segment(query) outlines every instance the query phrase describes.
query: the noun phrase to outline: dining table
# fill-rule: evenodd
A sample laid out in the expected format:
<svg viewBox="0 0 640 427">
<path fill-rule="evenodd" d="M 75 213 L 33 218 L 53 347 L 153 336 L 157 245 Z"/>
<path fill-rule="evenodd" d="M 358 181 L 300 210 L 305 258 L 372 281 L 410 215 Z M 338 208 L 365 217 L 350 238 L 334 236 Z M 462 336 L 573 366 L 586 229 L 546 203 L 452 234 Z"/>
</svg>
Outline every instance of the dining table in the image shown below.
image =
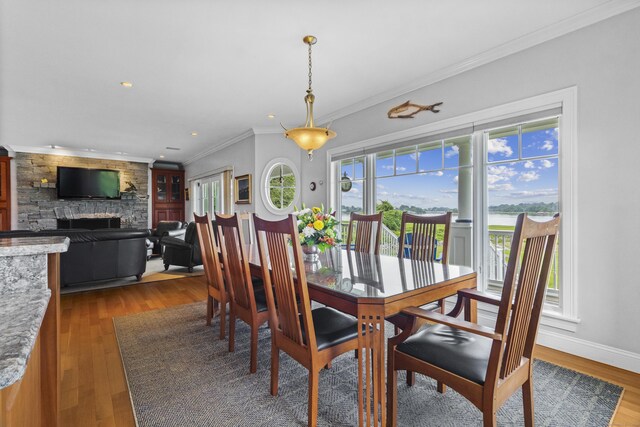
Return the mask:
<svg viewBox="0 0 640 427">
<path fill-rule="evenodd" d="M 304 266 L 310 299 L 356 317 L 362 329 L 359 337 L 358 378 L 358 410 L 359 426 L 383 426 L 387 424 L 386 407 L 385 318 L 399 314 L 403 309 L 420 306 L 455 295 L 459 289 L 476 289 L 477 274 L 471 267 L 358 252 L 337 248 L 327 250 L 312 260 L 305 260 Z M 248 244 L 247 251 L 252 276 L 262 277 L 262 272 L 257 244 Z M 476 323 L 477 309 L 474 301 L 470 301 L 465 308 L 465 319 Z"/>
</svg>

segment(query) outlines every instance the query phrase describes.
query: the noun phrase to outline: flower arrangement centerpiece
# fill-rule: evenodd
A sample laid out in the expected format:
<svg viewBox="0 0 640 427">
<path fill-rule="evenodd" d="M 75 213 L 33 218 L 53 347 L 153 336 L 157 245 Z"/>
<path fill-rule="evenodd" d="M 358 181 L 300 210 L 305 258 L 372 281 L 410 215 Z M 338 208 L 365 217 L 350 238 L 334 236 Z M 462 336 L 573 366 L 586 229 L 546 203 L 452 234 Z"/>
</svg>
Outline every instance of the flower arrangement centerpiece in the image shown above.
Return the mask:
<svg viewBox="0 0 640 427">
<path fill-rule="evenodd" d="M 298 218 L 297 223 L 300 241 L 302 246 L 303 252 L 313 260 L 317 260 L 319 252 L 323 252 L 327 249 L 335 246 L 341 242 L 337 235 L 336 227 L 338 223 L 335 217 L 328 213 L 324 212 L 324 206 L 308 208 L 307 209 L 303 203 L 302 208 L 299 212 L 296 206 L 294 214 Z"/>
</svg>

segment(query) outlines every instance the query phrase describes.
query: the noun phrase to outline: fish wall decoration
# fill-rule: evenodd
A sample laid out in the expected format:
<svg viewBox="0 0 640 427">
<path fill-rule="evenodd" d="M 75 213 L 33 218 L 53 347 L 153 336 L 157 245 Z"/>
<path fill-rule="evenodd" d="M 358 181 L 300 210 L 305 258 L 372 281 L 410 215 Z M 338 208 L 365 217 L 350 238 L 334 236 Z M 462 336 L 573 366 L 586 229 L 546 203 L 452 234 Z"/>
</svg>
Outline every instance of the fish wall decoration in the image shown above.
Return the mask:
<svg viewBox="0 0 640 427">
<path fill-rule="evenodd" d="M 443 104 L 443 102 L 439 102 L 431 105 L 422 105 L 411 103 L 410 99 L 404 103 L 392 108 L 388 112 L 388 118 L 392 119 L 399 118 L 412 118 L 418 113 L 422 111 L 430 111 L 434 113 L 440 112 L 440 110 L 435 108 Z"/>
</svg>

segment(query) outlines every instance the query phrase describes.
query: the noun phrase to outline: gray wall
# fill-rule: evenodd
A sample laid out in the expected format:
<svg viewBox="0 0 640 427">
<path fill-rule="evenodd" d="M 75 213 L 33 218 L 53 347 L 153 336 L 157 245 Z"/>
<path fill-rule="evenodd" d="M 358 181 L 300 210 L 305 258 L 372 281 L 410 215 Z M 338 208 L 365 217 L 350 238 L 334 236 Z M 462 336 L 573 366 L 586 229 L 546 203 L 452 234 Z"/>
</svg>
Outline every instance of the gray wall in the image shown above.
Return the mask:
<svg viewBox="0 0 640 427">
<path fill-rule="evenodd" d="M 246 174 L 252 174 L 254 181 L 252 200 L 252 204 L 238 205 L 234 205 L 234 209 L 239 212 L 243 211 L 254 212 L 256 196 L 255 187 L 255 137 L 252 135 L 224 149 L 211 154 L 189 164 L 185 168 L 185 172 L 187 183 L 190 187 L 189 179 L 228 166 L 232 166 L 234 176 L 240 176 Z M 193 209 L 191 205 L 195 195 L 190 197 L 191 201 L 186 202 L 186 218 L 192 219 L 193 213 Z"/>
<path fill-rule="evenodd" d="M 303 182 L 326 180 L 326 149 L 344 145 L 408 128 L 449 118 L 572 86 L 578 87 L 578 197 L 577 212 L 579 251 L 577 284 L 580 323 L 575 334 L 559 331 L 581 339 L 630 351 L 640 354 L 640 334 L 635 323 L 640 292 L 640 264 L 637 260 L 640 231 L 638 216 L 640 211 L 639 172 L 640 146 L 636 127 L 640 118 L 640 8 L 631 11 L 394 99 L 335 121 L 332 126 L 339 136 L 317 153 L 313 162 L 302 160 Z M 411 120 L 390 120 L 386 118 L 387 109 L 409 99 L 422 103 L 444 101 L 441 114 L 421 113 Z M 303 199 L 309 203 L 319 203 L 326 199 L 326 191 L 309 192 L 303 185 Z"/>
</svg>

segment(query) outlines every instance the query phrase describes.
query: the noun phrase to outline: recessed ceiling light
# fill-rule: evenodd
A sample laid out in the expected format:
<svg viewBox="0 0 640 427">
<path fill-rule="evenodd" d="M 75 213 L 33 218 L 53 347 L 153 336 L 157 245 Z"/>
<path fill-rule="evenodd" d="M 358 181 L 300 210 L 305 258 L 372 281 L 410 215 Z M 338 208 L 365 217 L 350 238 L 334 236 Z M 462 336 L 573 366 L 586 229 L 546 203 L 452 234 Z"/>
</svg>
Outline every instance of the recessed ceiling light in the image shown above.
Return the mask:
<svg viewBox="0 0 640 427">
<path fill-rule="evenodd" d="M 60 146 L 51 144 L 50 147 L 52 149 L 59 149 L 63 147 Z"/>
<path fill-rule="evenodd" d="M 191 136 L 195 137 L 198 136 L 198 133 L 194 131 L 192 133 L 191 131 Z"/>
<path fill-rule="evenodd" d="M 158 156 L 161 158 L 165 158 L 165 156 L 163 155 Z"/>
<path fill-rule="evenodd" d="M 122 81 L 124 82 L 120 82 L 121 86 L 125 87 L 126 88 L 132 88 L 133 86 L 133 84 L 132 83 L 127 81 Z"/>
<path fill-rule="evenodd" d="M 275 115 L 273 114 L 269 114 L 266 116 L 270 119 L 274 119 L 275 117 Z"/>
</svg>

